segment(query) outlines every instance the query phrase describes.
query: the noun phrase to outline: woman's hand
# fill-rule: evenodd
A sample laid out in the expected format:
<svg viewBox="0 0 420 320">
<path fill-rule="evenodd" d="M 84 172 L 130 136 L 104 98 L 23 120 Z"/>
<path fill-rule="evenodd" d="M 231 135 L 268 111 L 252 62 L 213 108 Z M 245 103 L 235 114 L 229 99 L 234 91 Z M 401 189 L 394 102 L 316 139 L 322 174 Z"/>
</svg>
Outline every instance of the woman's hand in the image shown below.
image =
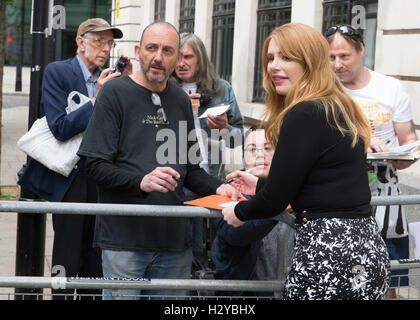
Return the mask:
<svg viewBox="0 0 420 320">
<path fill-rule="evenodd" d="M 228 224 L 233 226 L 235 227 L 239 227 L 243 225 L 244 223 L 244 222 L 238 219 L 235 214 L 234 209 L 236 206 L 237 205 L 234 205 L 227 207 L 222 210 L 222 213 L 224 217 L 224 219 Z"/>
<path fill-rule="evenodd" d="M 220 195 L 225 196 L 231 197 L 233 201 L 235 201 L 241 196 L 240 194 L 235 188 L 228 184 L 221 184 L 216 191 L 216 194 Z"/>
<path fill-rule="evenodd" d="M 237 191 L 243 194 L 251 195 L 255 195 L 256 191 L 256 186 L 259 178 L 249 173 L 242 171 L 235 171 L 227 176 L 225 180 L 234 179 L 234 181 L 230 182 L 230 185 L 234 187 Z"/>
</svg>

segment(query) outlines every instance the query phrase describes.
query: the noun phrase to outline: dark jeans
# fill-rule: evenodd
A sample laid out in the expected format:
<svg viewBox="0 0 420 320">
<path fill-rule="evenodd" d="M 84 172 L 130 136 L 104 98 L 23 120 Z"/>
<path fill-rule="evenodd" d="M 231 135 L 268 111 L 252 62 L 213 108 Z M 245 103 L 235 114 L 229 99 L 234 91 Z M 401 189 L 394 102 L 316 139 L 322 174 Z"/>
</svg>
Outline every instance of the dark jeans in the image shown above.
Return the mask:
<svg viewBox="0 0 420 320">
<path fill-rule="evenodd" d="M 405 259 L 409 259 L 409 236 L 399 238 L 385 239 L 385 243 L 388 249 L 388 252 L 391 260 Z M 392 288 L 404 286 L 408 286 L 409 283 L 408 276 L 402 276 L 404 275 L 408 275 L 408 268 L 403 270 L 392 270 L 391 275 L 391 281 L 390 288 Z"/>
<path fill-rule="evenodd" d="M 74 277 L 102 277 L 101 256 L 101 252 L 99 248 L 93 248 L 92 244 L 95 224 L 96 215 L 84 215 L 52 214 L 53 221 L 54 237 L 52 259 L 52 267 L 65 272 L 65 274 L 57 274 L 57 276 Z M 61 202 L 74 202 L 97 203 L 97 196 L 96 185 L 88 180 L 86 174 L 82 168 Z M 76 291 L 72 289 L 61 290 L 52 290 L 54 300 L 66 299 L 70 300 L 74 299 L 73 295 Z M 101 290 L 96 290 L 84 289 L 82 290 L 77 290 L 77 294 L 92 295 L 101 295 Z M 92 299 L 92 297 L 81 297 L 81 299 Z M 65 294 L 69 294 L 66 298 Z"/>
</svg>

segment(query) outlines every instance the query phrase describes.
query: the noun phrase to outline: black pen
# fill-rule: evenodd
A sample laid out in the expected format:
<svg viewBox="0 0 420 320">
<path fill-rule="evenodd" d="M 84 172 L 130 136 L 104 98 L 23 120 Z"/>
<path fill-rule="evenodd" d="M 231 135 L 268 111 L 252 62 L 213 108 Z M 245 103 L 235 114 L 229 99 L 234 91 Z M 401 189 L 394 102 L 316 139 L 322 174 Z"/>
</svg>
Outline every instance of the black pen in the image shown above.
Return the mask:
<svg viewBox="0 0 420 320">
<path fill-rule="evenodd" d="M 240 178 L 241 177 L 232 177 L 234 178 L 226 179 L 222 182 L 225 184 L 228 184 Z M 253 170 L 257 167 L 251 167 L 253 168 L 249 168 L 245 170 L 245 172 L 249 173 L 253 172 L 251 171 Z"/>
<path fill-rule="evenodd" d="M 225 184 L 228 184 L 240 178 L 241 177 L 233 177 L 235 178 L 226 179 L 222 182 Z"/>
</svg>

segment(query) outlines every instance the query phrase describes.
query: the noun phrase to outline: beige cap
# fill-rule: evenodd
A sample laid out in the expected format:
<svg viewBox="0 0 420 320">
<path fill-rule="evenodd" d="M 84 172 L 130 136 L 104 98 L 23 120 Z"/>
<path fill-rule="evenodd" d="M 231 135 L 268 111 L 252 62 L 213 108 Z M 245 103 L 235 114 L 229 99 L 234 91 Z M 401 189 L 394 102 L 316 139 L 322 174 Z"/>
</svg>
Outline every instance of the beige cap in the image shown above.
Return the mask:
<svg viewBox="0 0 420 320">
<path fill-rule="evenodd" d="M 93 18 L 85 21 L 81 23 L 78 29 L 77 34 L 78 36 L 84 34 L 88 32 L 98 32 L 102 31 L 111 30 L 113 33 L 115 39 L 119 39 L 123 37 L 123 34 L 121 30 L 117 28 L 113 27 L 111 27 L 107 21 L 101 18 Z"/>
</svg>

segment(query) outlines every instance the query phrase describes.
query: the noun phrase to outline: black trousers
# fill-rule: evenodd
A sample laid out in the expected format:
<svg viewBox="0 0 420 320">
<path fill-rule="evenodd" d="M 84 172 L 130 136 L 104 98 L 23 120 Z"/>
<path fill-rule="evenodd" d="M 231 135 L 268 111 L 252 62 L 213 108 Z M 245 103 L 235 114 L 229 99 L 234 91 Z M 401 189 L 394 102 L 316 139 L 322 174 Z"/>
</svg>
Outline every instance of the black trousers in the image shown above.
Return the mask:
<svg viewBox="0 0 420 320">
<path fill-rule="evenodd" d="M 93 244 L 92 246 L 96 215 L 83 215 L 53 214 L 52 218 L 53 222 L 54 236 L 52 259 L 52 270 L 57 272 L 51 276 L 80 277 L 102 277 L 101 252 L 99 248 L 93 248 Z M 81 169 L 61 202 L 72 202 L 93 203 L 97 203 L 97 194 L 96 185 L 88 179 L 82 163 Z M 52 291 L 54 300 L 67 299 L 72 300 L 76 292 L 72 289 L 61 290 L 53 289 Z M 102 290 L 94 290 L 85 289 L 81 290 L 77 290 L 77 294 L 90 295 L 85 297 L 81 296 L 82 299 L 92 299 L 92 295 L 100 295 Z M 65 274 L 61 274 L 64 270 Z M 68 296 L 63 295 L 68 294 Z"/>
</svg>

